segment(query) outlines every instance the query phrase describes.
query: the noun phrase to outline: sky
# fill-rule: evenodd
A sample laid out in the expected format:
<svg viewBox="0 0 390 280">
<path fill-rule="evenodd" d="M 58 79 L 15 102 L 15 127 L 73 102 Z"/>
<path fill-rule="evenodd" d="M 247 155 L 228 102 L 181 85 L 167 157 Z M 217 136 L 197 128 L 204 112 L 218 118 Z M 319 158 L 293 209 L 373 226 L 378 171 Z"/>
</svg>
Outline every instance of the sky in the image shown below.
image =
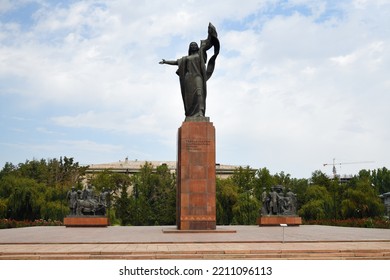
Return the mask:
<svg viewBox="0 0 390 280">
<path fill-rule="evenodd" d="M 343 1 L 307 0 L 223 0 L 210 1 L 198 0 L 136 1 L 120 0 L 100 1 L 0 0 L 0 168 L 7 162 L 18 164 L 27 160 L 72 157 L 81 164 L 107 163 L 123 160 L 175 161 L 177 156 L 177 131 L 185 119 L 176 66 L 157 64 L 162 59 L 176 60 L 187 54 L 189 42 L 206 39 L 209 21 L 216 27 L 221 46 L 213 75 L 207 83 L 207 115 L 216 128 L 216 163 L 269 169 L 272 174 L 283 172 L 294 178 L 309 178 L 316 169 L 331 175 L 333 159 L 339 174 L 355 174 L 362 169 L 390 168 L 390 0 L 347 0 Z"/>
</svg>

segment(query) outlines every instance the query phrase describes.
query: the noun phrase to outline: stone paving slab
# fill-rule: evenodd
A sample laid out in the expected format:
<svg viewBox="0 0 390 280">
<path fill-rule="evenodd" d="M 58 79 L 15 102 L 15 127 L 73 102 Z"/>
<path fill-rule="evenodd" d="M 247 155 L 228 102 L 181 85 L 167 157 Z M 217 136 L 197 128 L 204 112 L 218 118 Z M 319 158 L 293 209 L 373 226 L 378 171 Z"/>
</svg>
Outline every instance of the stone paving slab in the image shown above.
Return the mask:
<svg viewBox="0 0 390 280">
<path fill-rule="evenodd" d="M 235 226 L 221 227 L 221 233 L 163 233 L 167 230 L 174 230 L 174 227 L 122 227 L 88 228 L 44 227 L 35 227 L 0 230 L 0 259 L 390 259 L 390 229 L 371 229 L 305 225 L 298 227 L 288 227 L 284 229 L 284 238 L 282 227 Z"/>
<path fill-rule="evenodd" d="M 261 253 L 278 251 L 282 252 L 314 251 L 324 253 L 338 251 L 355 251 L 374 252 L 377 250 L 382 250 L 390 253 L 390 242 L 336 242 L 326 243 L 318 242 L 316 243 L 213 243 L 187 244 L 153 244 L 155 245 L 145 244 L 140 245 L 134 244 L 117 244 L 113 247 L 112 244 L 79 244 L 75 245 L 63 244 L 0 244 L 0 254 L 23 253 L 38 254 L 52 253 L 54 252 L 63 254 L 64 253 L 81 254 L 85 252 L 92 253 L 99 253 L 103 252 L 107 253 L 116 254 L 165 253 L 169 254 L 173 252 L 177 254 L 196 253 L 208 254 L 206 253 L 239 254 Z"/>
<path fill-rule="evenodd" d="M 45 227 L 31 227 L 0 230 L 0 244 L 25 243 L 105 243 L 174 243 L 231 242 L 243 242 L 247 243 L 256 242 L 282 242 L 284 237 L 285 242 L 334 242 L 338 241 L 349 242 L 353 241 L 358 242 L 362 241 L 366 242 L 371 241 L 390 241 L 390 229 L 353 228 L 347 227 L 321 226 L 313 225 L 304 225 L 297 227 L 290 227 L 284 228 L 284 236 L 282 227 L 237 226 L 220 226 L 221 233 L 164 233 L 164 230 L 175 230 L 174 226 L 142 226 L 138 227 L 130 226 L 126 227 L 112 226 L 105 228 L 68 228 L 59 226 Z"/>
</svg>

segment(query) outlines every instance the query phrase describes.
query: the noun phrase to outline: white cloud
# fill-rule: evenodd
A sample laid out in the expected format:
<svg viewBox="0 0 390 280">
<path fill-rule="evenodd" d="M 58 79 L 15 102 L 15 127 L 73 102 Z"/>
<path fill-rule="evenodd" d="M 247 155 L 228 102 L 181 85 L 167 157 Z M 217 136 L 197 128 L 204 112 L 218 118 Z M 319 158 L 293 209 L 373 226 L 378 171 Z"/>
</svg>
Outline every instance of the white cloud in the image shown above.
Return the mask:
<svg viewBox="0 0 390 280">
<path fill-rule="evenodd" d="M 90 146 L 110 152 L 117 158 L 121 152 L 128 151 L 151 159 L 172 154 L 172 158 L 159 158 L 165 160 L 175 160 L 176 131 L 184 118 L 176 68 L 156 63 L 162 58 L 173 59 L 186 55 L 189 41 L 205 39 L 209 20 L 217 27 L 221 44 L 221 53 L 217 60 L 215 72 L 208 84 L 207 112 L 217 129 L 217 158 L 219 162 L 267 167 L 276 172 L 283 170 L 296 176 L 306 176 L 334 157 L 349 161 L 373 160 L 380 164 L 390 164 L 387 146 L 390 136 L 387 126 L 390 82 L 388 78 L 390 59 L 389 4 L 385 1 L 354 1 L 346 3 L 327 1 L 230 1 L 148 1 L 142 5 L 135 1 L 79 1 L 66 5 L 51 5 L 45 2 L 33 16 L 34 24 L 27 29 L 14 22 L 0 20 L 0 101 L 13 97 L 15 109 L 27 112 L 26 118 L 39 112 L 42 124 L 36 124 L 40 133 L 59 137 L 51 142 L 64 145 L 61 150 L 82 152 L 77 147 Z M 97 144 L 110 142 L 117 134 L 123 135 L 123 140 L 112 144 Z M 100 135 L 85 136 L 82 131 L 93 131 Z M 35 151 L 44 153 L 44 147 L 32 146 Z M 63 134 L 48 133 L 62 130 L 67 130 Z M 53 152 L 58 145 L 48 146 Z M 7 4 L 7 11 L 16 10 Z M 107 138 L 95 139 L 104 134 Z M 153 138 L 153 148 L 148 145 Z"/>
<path fill-rule="evenodd" d="M 90 128 L 112 132 L 127 133 L 131 135 L 137 135 L 147 133 L 152 133 L 156 134 L 160 128 L 158 122 L 158 121 L 152 113 L 148 115 L 138 115 L 132 116 L 123 112 L 116 113 L 114 112 L 100 112 L 88 111 L 88 112 L 73 116 L 66 116 L 54 117 L 53 120 L 57 125 L 66 127 L 77 128 Z"/>
</svg>

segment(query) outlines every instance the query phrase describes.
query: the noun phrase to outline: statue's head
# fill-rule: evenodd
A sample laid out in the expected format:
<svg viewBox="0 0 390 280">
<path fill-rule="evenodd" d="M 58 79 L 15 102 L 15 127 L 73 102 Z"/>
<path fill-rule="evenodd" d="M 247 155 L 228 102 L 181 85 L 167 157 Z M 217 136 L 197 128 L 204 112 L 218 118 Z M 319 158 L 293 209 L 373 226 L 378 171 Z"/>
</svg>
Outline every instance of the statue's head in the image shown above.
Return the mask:
<svg viewBox="0 0 390 280">
<path fill-rule="evenodd" d="M 188 55 L 190 55 L 198 52 L 199 51 L 199 47 L 197 43 L 195 42 L 191 42 L 189 46 Z"/>
</svg>

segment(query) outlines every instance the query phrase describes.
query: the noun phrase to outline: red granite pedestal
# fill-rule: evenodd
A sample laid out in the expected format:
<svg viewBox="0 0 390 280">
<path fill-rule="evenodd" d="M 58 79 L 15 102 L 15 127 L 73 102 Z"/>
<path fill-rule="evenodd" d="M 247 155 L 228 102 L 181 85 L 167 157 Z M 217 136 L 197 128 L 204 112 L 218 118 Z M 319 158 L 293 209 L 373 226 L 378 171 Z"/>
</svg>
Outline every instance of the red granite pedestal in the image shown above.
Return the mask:
<svg viewBox="0 0 390 280">
<path fill-rule="evenodd" d="M 178 131 L 178 150 L 177 173 L 177 230 L 216 230 L 216 179 L 215 160 L 216 156 L 215 147 L 215 129 L 212 123 L 207 121 L 187 121 L 182 124 Z"/>
<path fill-rule="evenodd" d="M 100 216 L 69 216 L 64 218 L 64 225 L 67 227 L 106 227 L 110 224 L 109 223 L 108 217 Z"/>
<path fill-rule="evenodd" d="M 301 217 L 297 216 L 264 216 L 257 219 L 257 224 L 260 226 L 280 226 L 281 224 L 285 224 L 289 226 L 298 226 L 302 224 L 302 220 Z"/>
</svg>

